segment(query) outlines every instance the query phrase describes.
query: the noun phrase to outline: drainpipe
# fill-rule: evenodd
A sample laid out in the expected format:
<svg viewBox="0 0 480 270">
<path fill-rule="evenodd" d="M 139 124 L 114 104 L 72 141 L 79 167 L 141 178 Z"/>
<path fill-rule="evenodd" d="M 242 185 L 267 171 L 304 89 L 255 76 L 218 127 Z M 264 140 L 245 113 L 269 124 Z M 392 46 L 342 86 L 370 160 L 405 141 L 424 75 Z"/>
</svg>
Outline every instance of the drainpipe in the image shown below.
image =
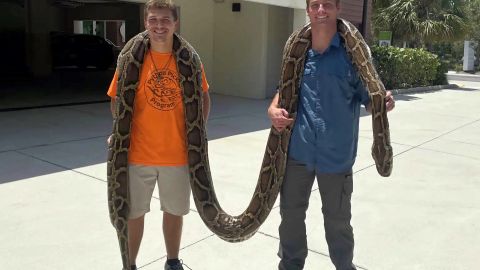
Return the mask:
<svg viewBox="0 0 480 270">
<path fill-rule="evenodd" d="M 362 29 L 360 29 L 360 31 L 362 35 L 365 39 L 367 39 L 366 35 L 368 32 L 368 1 L 370 0 L 363 0 L 363 4 L 362 21 Z"/>
</svg>

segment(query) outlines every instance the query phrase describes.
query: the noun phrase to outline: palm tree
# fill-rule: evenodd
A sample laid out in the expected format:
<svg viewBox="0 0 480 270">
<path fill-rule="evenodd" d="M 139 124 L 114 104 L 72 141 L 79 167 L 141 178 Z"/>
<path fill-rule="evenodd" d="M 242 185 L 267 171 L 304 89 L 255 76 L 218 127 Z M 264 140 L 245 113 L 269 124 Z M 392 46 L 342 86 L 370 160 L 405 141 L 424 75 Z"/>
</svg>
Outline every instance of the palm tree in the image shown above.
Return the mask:
<svg viewBox="0 0 480 270">
<path fill-rule="evenodd" d="M 466 29 L 466 18 L 464 10 L 465 4 L 465 0 L 374 0 L 375 14 L 373 18 L 375 25 L 384 27 L 393 32 L 393 40 L 408 43 L 414 46 L 420 46 L 432 41 L 445 40 L 457 40 L 464 37 Z"/>
</svg>

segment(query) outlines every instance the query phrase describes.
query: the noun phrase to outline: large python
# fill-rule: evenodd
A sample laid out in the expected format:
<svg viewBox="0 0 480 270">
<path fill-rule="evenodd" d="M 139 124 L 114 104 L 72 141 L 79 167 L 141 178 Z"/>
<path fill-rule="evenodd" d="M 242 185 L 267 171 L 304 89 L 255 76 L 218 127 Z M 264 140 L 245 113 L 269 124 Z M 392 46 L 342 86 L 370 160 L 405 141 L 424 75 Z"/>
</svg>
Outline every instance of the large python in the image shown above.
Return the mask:
<svg viewBox="0 0 480 270">
<path fill-rule="evenodd" d="M 231 242 L 243 241 L 252 236 L 266 219 L 276 200 L 284 177 L 291 126 L 281 132 L 271 128 L 257 184 L 251 200 L 246 210 L 238 216 L 230 216 L 219 205 L 212 182 L 208 158 L 207 139 L 202 111 L 201 66 L 200 58 L 193 48 L 181 37 L 175 34 L 173 48 L 178 70 L 183 96 L 186 126 L 186 139 L 192 192 L 198 213 L 208 228 L 222 239 Z M 129 207 L 128 180 L 127 168 L 128 164 L 128 151 L 130 143 L 130 131 L 134 110 L 133 106 L 141 68 L 146 52 L 149 48 L 148 35 L 144 32 L 129 40 L 119 56 L 117 71 L 119 73 L 116 109 L 112 135 L 109 143 L 107 168 L 108 180 L 108 202 L 111 221 L 117 232 L 124 270 L 129 269 L 128 230 L 127 223 Z M 369 49 L 357 29 L 349 22 L 339 19 L 338 28 L 348 53 L 357 69 L 364 84 L 369 90 L 372 106 L 373 141 L 372 154 L 378 173 L 383 176 L 389 176 L 392 169 L 392 149 L 390 145 L 389 129 L 384 99 L 385 89 L 373 65 Z M 285 45 L 279 90 L 280 96 L 279 105 L 289 111 L 292 117 L 296 117 L 297 103 L 307 50 L 311 47 L 311 29 L 309 24 L 291 35 Z"/>
</svg>

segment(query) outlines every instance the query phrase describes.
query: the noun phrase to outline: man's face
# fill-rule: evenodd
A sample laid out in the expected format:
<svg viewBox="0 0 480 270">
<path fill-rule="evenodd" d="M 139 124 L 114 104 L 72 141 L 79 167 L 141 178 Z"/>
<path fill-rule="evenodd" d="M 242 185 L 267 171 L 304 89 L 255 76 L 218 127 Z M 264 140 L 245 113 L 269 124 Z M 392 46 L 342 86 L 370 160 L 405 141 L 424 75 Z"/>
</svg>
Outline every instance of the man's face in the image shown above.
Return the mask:
<svg viewBox="0 0 480 270">
<path fill-rule="evenodd" d="M 173 16 L 171 10 L 165 8 L 163 9 L 150 9 L 145 19 L 145 27 L 149 34 L 151 40 L 158 42 L 164 42 L 172 38 L 175 31 L 177 22 L 175 21 Z"/>
<path fill-rule="evenodd" d="M 310 19 L 311 25 L 335 25 L 336 23 L 337 16 L 339 12 L 340 8 L 336 0 L 311 0 L 307 9 L 307 14 Z"/>
</svg>

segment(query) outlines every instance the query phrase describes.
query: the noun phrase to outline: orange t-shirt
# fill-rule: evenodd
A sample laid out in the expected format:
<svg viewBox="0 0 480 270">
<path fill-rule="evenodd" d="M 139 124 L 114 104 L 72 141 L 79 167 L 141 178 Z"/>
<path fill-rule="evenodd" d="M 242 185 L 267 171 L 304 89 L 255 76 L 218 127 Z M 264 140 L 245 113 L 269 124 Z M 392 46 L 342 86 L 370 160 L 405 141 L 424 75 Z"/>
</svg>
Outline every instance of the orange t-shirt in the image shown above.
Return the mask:
<svg viewBox="0 0 480 270">
<path fill-rule="evenodd" d="M 129 163 L 133 164 L 163 166 L 179 166 L 187 164 L 187 157 L 184 109 L 175 58 L 171 53 L 159 53 L 150 51 L 145 56 L 135 100 L 129 154 Z M 116 72 L 107 93 L 111 97 L 116 97 L 118 76 Z M 202 65 L 202 87 L 204 92 L 208 91 L 209 86 Z"/>
</svg>

